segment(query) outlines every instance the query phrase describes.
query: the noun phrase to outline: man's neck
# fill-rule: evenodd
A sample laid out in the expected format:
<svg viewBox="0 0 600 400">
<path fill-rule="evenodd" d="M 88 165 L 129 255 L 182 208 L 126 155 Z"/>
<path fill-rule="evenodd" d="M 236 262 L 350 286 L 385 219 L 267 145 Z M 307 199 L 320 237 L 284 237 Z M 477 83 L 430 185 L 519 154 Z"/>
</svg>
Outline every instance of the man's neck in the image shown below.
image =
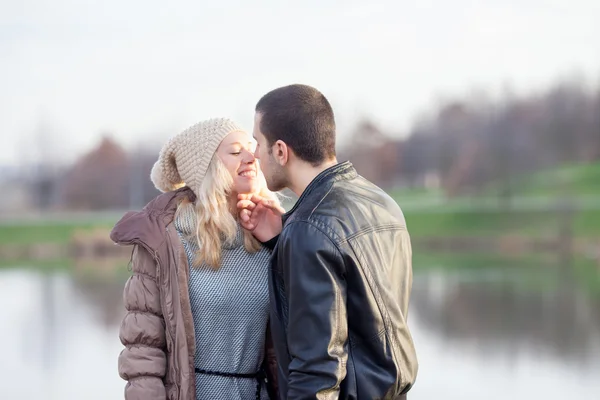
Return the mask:
<svg viewBox="0 0 600 400">
<path fill-rule="evenodd" d="M 315 167 L 307 163 L 302 162 L 297 166 L 291 174 L 289 188 L 299 197 L 313 180 L 322 172 L 338 163 L 337 159 L 333 158 Z"/>
</svg>

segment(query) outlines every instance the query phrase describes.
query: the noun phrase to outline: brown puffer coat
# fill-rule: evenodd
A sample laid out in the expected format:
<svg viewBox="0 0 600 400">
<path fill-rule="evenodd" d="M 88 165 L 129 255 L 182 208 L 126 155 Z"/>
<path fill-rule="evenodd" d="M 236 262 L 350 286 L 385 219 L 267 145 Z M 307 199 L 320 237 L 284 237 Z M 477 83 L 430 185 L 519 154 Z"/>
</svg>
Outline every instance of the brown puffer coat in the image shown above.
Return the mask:
<svg viewBox="0 0 600 400">
<path fill-rule="evenodd" d="M 119 356 L 118 367 L 120 376 L 128 381 L 125 388 L 125 400 L 195 400 L 195 378 L 194 365 L 195 343 L 194 328 L 188 290 L 189 266 L 183 246 L 173 225 L 174 214 L 180 201 L 186 197 L 192 201 L 196 198 L 191 190 L 185 187 L 176 191 L 161 194 L 148 204 L 142 211 L 126 213 L 113 229 L 109 237 L 118 245 L 132 245 L 132 275 L 126 283 L 124 291 L 124 301 L 127 312 L 120 327 L 120 339 L 125 348 Z M 268 333 L 265 356 L 265 369 L 269 381 L 268 388 L 271 399 L 276 399 L 276 362 Z"/>
</svg>

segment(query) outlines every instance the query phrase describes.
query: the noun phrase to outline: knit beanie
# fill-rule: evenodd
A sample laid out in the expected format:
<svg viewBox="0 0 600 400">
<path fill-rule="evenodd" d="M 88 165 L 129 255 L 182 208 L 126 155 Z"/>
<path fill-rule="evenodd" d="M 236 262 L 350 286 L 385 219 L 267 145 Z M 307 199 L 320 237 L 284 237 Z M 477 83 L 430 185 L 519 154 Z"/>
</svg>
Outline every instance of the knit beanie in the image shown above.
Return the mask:
<svg viewBox="0 0 600 400">
<path fill-rule="evenodd" d="M 186 185 L 197 195 L 212 158 L 222 140 L 231 132 L 245 131 L 231 120 L 226 118 L 214 118 L 196 124 L 173 137 L 161 149 L 158 159 L 151 170 L 151 179 L 156 188 L 162 192 L 172 191 Z"/>
</svg>

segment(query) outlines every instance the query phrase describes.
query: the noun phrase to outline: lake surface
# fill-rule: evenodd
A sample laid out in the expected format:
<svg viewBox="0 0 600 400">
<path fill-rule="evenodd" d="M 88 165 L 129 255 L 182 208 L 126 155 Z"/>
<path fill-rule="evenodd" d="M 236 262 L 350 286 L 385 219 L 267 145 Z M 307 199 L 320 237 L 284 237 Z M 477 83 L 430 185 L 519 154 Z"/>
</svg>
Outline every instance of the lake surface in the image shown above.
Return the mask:
<svg viewBox="0 0 600 400">
<path fill-rule="evenodd" d="M 415 275 L 409 321 L 417 348 L 420 365 L 418 380 L 408 399 L 547 399 L 600 399 L 600 299 L 570 284 L 547 284 L 549 271 L 525 272 L 516 268 L 509 271 L 489 269 L 476 271 L 431 269 Z M 41 273 L 30 269 L 0 270 L 0 339 L 4 349 L 0 362 L 1 398 L 8 400 L 35 399 L 59 400 L 82 399 L 122 399 L 124 384 L 117 372 L 117 359 L 122 347 L 118 338 L 118 329 L 123 315 L 122 296 L 123 281 L 70 275 L 66 272 Z"/>
</svg>

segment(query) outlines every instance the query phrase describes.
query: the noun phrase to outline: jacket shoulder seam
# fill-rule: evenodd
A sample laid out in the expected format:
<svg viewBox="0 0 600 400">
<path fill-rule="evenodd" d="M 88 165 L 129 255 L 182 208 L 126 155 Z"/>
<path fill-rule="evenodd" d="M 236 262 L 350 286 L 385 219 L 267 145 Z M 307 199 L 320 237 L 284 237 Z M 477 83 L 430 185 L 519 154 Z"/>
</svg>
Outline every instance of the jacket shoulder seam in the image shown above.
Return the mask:
<svg viewBox="0 0 600 400">
<path fill-rule="evenodd" d="M 380 232 L 396 230 L 405 231 L 407 230 L 405 224 L 395 223 L 381 225 L 373 226 L 369 226 L 361 229 L 349 235 L 345 238 L 341 240 L 341 243 L 344 243 L 348 241 L 359 237 L 363 235 L 376 232 Z"/>
<path fill-rule="evenodd" d="M 291 222 L 288 226 L 303 224 L 310 226 L 322 233 L 334 246 L 340 255 L 340 257 L 343 253 L 339 246 L 339 241 L 335 239 L 323 229 L 326 228 L 334 233 L 331 227 L 327 226 L 328 225 L 322 224 L 324 228 L 321 227 L 314 223 L 314 221 L 305 219 L 296 220 Z"/>
<path fill-rule="evenodd" d="M 329 224 L 325 224 L 322 220 L 312 217 L 314 218 L 307 218 L 297 219 L 290 222 L 289 226 L 300 223 L 308 225 L 316 229 L 329 239 L 339 250 L 339 246 L 338 245 L 342 242 L 341 238 Z"/>
<path fill-rule="evenodd" d="M 330 187 L 311 211 L 307 218 L 307 219 L 311 219 L 313 215 L 317 209 L 321 204 L 327 197 L 331 192 L 333 188 L 333 185 L 330 186 Z"/>
</svg>

